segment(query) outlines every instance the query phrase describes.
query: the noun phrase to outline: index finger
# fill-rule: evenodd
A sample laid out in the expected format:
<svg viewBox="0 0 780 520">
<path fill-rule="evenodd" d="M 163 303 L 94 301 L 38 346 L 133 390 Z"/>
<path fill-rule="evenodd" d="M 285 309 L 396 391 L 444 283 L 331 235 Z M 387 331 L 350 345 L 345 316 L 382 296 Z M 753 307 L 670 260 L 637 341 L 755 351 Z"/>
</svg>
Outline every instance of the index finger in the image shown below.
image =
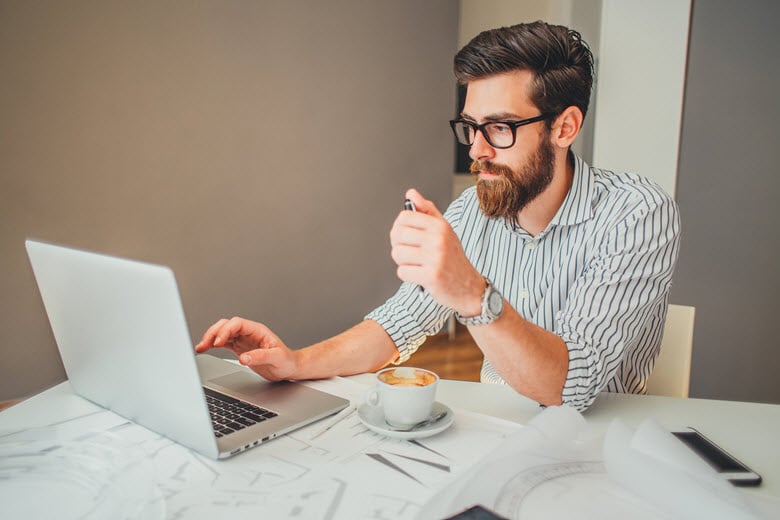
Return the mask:
<svg viewBox="0 0 780 520">
<path fill-rule="evenodd" d="M 214 343 L 218 332 L 221 328 L 229 320 L 225 319 L 221 319 L 209 327 L 203 335 L 199 343 L 195 347 L 196 352 L 200 353 L 205 352 L 209 349 L 218 346 Z"/>
<path fill-rule="evenodd" d="M 221 319 L 209 328 L 204 335 L 201 345 L 210 345 L 213 347 L 222 347 L 226 346 L 238 337 L 249 336 L 254 332 L 245 328 L 246 320 L 239 317 L 234 317 L 230 319 Z"/>
<path fill-rule="evenodd" d="M 424 214 L 441 217 L 441 214 L 432 201 L 425 199 L 415 188 L 410 188 L 405 195 L 414 205 L 417 211 Z"/>
</svg>

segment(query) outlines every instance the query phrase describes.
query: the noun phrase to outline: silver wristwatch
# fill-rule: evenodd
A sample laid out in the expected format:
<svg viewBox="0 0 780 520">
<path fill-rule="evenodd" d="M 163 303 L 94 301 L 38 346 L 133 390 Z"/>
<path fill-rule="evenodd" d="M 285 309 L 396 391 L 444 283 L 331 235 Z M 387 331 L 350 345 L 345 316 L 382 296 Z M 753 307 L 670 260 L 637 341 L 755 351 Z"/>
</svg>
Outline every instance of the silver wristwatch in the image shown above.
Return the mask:
<svg viewBox="0 0 780 520">
<path fill-rule="evenodd" d="M 480 315 L 469 317 L 462 317 L 457 313 L 455 314 L 457 321 L 466 326 L 479 325 L 484 325 L 489 324 L 496 320 L 502 314 L 503 308 L 503 297 L 487 278 L 485 278 L 487 285 L 482 300 L 482 311 Z"/>
</svg>

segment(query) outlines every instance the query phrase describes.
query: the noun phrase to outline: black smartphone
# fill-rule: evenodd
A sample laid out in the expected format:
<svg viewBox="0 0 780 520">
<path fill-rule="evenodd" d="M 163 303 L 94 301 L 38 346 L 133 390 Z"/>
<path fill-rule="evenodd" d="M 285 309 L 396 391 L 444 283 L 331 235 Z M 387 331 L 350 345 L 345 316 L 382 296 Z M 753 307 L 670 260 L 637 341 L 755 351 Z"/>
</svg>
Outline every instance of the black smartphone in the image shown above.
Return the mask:
<svg viewBox="0 0 780 520">
<path fill-rule="evenodd" d="M 694 428 L 690 427 L 684 431 L 671 433 L 673 434 L 707 462 L 722 476 L 733 484 L 739 486 L 758 486 L 762 480 L 761 476 L 745 465 Z"/>
</svg>

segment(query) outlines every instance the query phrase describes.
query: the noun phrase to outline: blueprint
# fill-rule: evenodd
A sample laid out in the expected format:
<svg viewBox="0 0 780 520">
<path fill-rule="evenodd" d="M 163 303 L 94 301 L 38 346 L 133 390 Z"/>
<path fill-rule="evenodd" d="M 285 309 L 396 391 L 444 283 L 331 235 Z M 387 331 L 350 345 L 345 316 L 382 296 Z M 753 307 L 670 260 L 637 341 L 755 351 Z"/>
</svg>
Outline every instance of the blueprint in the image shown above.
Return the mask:
<svg viewBox="0 0 780 520">
<path fill-rule="evenodd" d="M 61 412 L 22 431 L 6 430 L 0 422 L 0 517 L 36 518 L 36 505 L 42 509 L 41 518 L 55 505 L 61 513 L 60 518 L 203 519 L 224 518 L 359 519 L 415 518 L 426 502 L 500 445 L 505 438 L 521 429 L 520 425 L 455 408 L 455 421 L 449 429 L 432 437 L 415 440 L 391 439 L 369 431 L 353 413 L 318 436 L 326 419 L 225 460 L 213 461 L 71 394 L 56 397 L 65 401 Z M 336 378 L 307 384 L 355 401 L 363 397 L 365 386 L 346 379 Z M 36 504 L 34 496 L 49 496 L 48 504 Z"/>
</svg>

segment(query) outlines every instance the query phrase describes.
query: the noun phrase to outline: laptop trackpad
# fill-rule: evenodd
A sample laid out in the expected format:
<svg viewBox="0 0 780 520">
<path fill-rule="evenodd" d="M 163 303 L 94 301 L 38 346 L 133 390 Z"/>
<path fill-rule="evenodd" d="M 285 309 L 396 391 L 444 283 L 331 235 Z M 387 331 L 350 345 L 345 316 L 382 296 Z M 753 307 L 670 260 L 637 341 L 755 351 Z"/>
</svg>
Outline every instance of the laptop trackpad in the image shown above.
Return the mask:
<svg viewBox="0 0 780 520">
<path fill-rule="evenodd" d="M 216 384 L 233 392 L 239 393 L 250 396 L 263 389 L 268 383 L 268 381 L 258 376 L 248 372 L 241 370 L 223 376 L 208 380 L 208 382 Z"/>
</svg>

